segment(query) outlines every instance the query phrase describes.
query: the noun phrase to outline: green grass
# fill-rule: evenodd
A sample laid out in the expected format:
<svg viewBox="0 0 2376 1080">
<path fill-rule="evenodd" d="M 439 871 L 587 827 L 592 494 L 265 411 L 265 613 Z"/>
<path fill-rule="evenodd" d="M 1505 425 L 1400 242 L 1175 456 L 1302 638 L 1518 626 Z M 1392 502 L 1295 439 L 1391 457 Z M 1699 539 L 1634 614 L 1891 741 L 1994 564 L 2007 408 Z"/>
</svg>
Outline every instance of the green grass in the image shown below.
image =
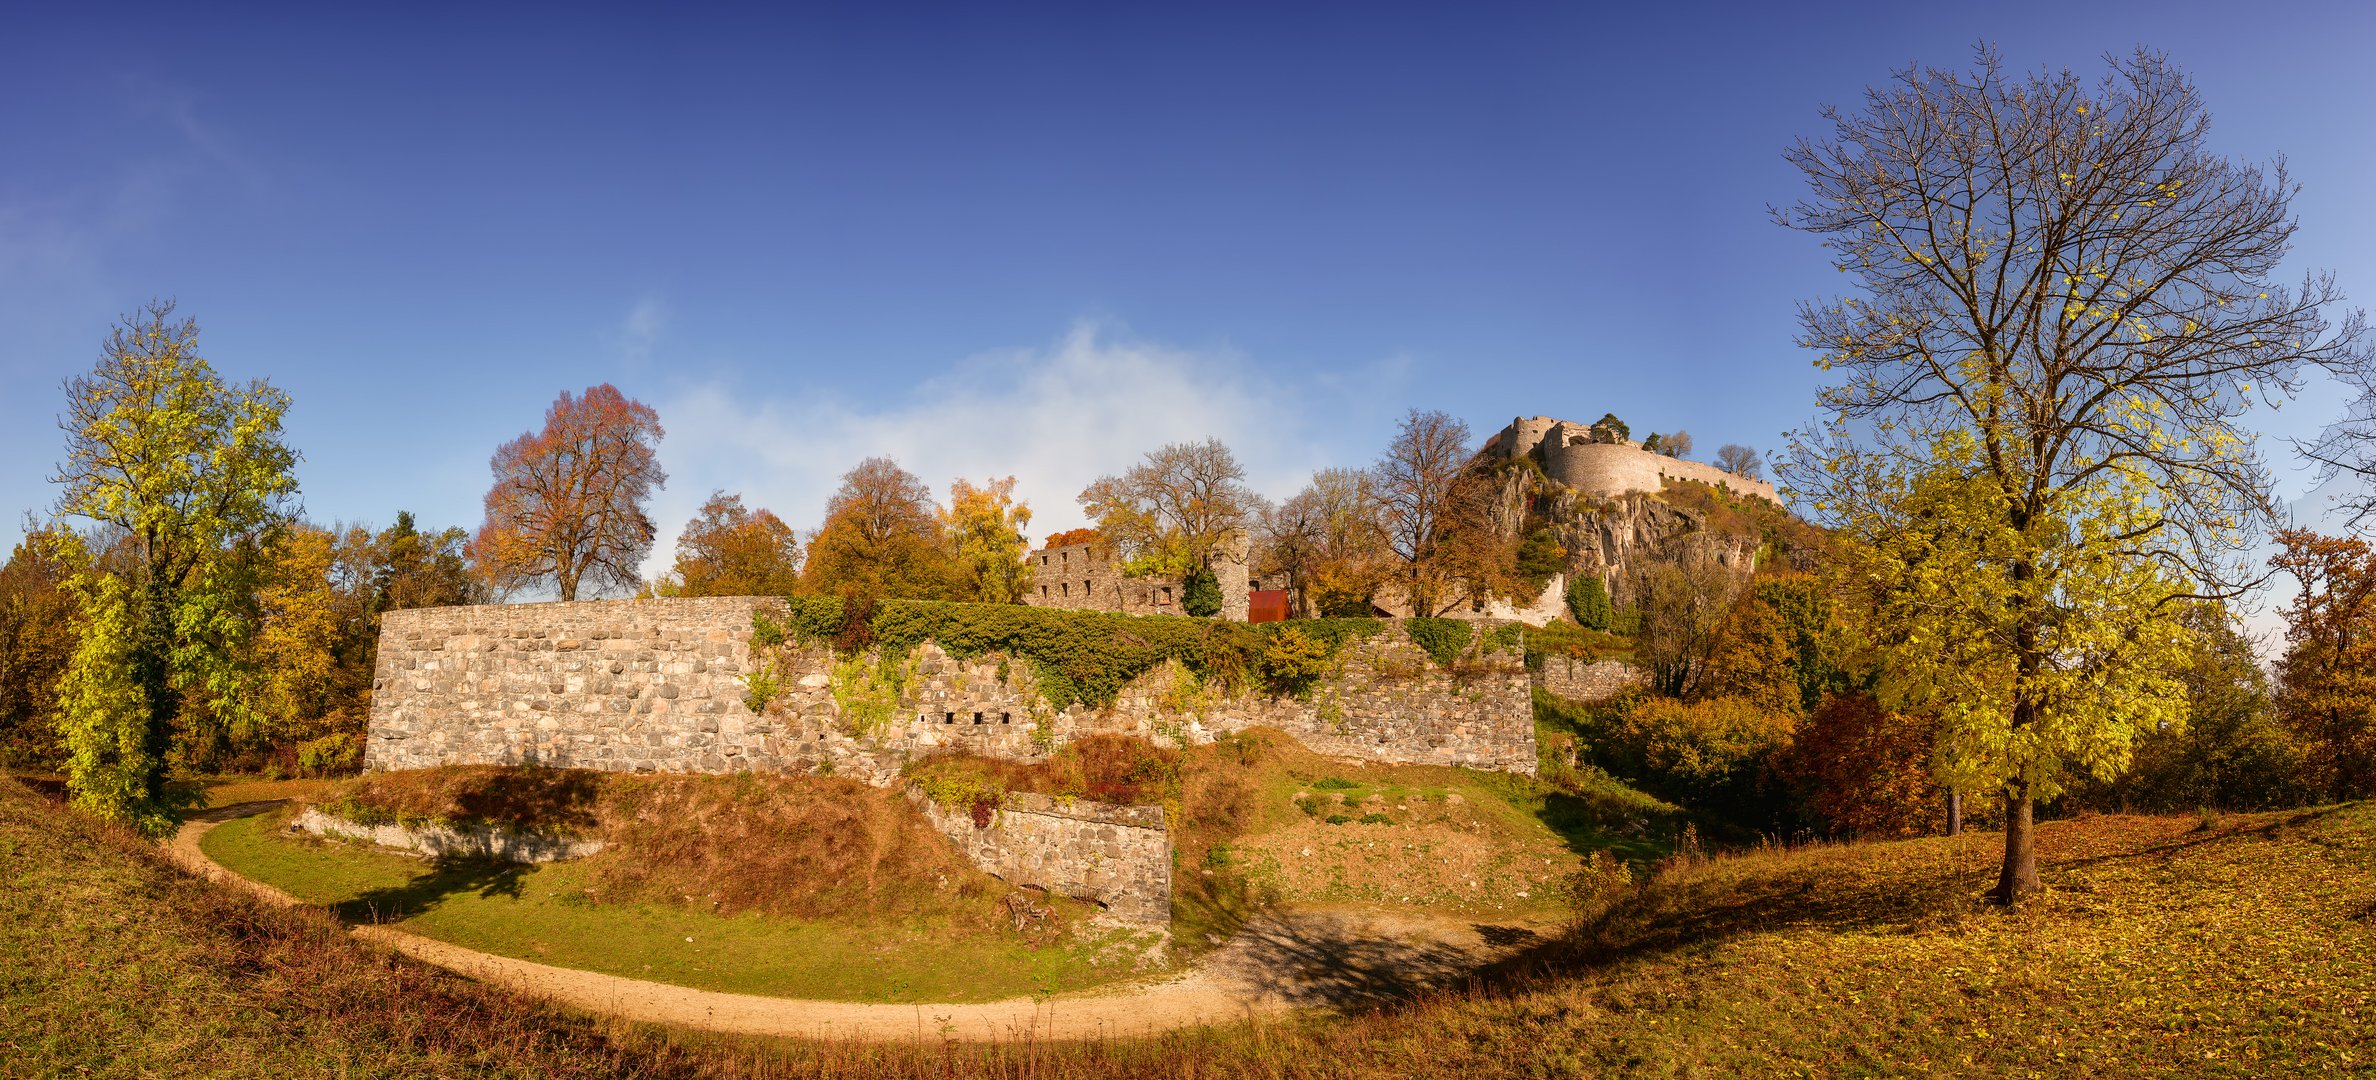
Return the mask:
<svg viewBox="0 0 2376 1080">
<path fill-rule="evenodd" d="M 435 862 L 285 834 L 283 811 L 226 822 L 206 834 L 202 850 L 227 868 L 333 910 L 348 921 L 382 923 L 468 948 L 560 966 L 725 992 L 871 1002 L 970 1002 L 1075 991 L 1129 976 L 1141 938 L 1113 932 L 1084 941 L 1032 946 L 1018 936 L 968 935 L 930 921 L 806 920 L 746 914 L 729 917 L 667 904 L 594 902 L 587 891 L 595 885 L 592 868 L 582 861 L 530 867 L 462 860 Z"/>
</svg>

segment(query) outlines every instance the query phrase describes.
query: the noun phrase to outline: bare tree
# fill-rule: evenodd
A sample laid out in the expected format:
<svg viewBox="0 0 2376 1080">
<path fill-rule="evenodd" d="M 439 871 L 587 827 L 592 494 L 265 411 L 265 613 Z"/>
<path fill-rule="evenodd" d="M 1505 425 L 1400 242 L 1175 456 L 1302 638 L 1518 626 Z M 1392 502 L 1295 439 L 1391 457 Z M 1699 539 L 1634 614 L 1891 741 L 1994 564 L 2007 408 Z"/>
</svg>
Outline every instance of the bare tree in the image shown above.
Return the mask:
<svg viewBox="0 0 2376 1080">
<path fill-rule="evenodd" d="M 2057 790 L 2065 768 L 2123 760 L 2133 712 L 2152 697 L 2108 684 L 2114 675 L 2143 687 L 2156 659 L 2138 651 L 2178 635 L 2184 599 L 2231 596 L 2253 582 L 2241 556 L 2273 510 L 2268 474 L 2242 421 L 2249 408 L 2297 393 L 2307 364 L 2362 370 L 2362 321 L 2356 313 L 2331 327 L 2323 312 L 2341 299 L 2331 275 L 2311 275 L 2293 292 L 2274 281 L 2296 227 L 2287 207 L 2296 188 L 2280 163 L 2265 169 L 2211 153 L 2206 112 L 2191 82 L 2162 56 L 2140 50 L 2092 84 L 2067 71 L 2009 79 L 1995 50 L 1982 48 L 1975 71 L 1908 70 L 1868 94 L 1862 111 L 1825 110 L 1833 133 L 1789 150 L 1811 193 L 1777 220 L 1819 236 L 1863 295 L 1803 307 L 1804 342 L 1839 379 L 1820 394 L 1827 426 L 1798 436 L 1787 478 L 1865 551 L 1913 552 L 1953 541 L 1984 551 L 1943 574 L 1905 559 L 1871 567 L 1898 584 L 1878 601 L 1903 614 L 1915 589 L 1938 603 L 1913 614 L 1961 635 L 1957 665 L 1940 667 L 1934 638 L 1892 661 L 1925 668 L 1959 721 L 1941 736 L 1951 786 L 2001 786 L 2009 809 L 1999 898 L 2007 903 L 2038 890 L 2032 804 Z"/>
<path fill-rule="evenodd" d="M 524 434 L 499 448 L 490 463 L 496 480 L 485 498 L 486 519 L 473 543 L 472 557 L 498 591 L 549 581 L 564 601 L 577 599 L 582 586 L 631 588 L 639 583 L 639 566 L 654 541 L 655 527 L 643 508 L 651 493 L 666 483 L 655 450 L 664 433 L 654 409 L 626 397 L 608 383 L 589 388 L 581 398 L 564 391 L 548 411 L 543 431 Z"/>
<path fill-rule="evenodd" d="M 1680 459 L 1688 458 L 1692 452 L 1694 445 L 1691 435 L 1686 431 L 1679 430 L 1662 437 L 1658 451 L 1670 457 Z"/>
<path fill-rule="evenodd" d="M 1264 512 L 1258 535 L 1258 563 L 1266 573 L 1284 574 L 1303 614 L 1310 615 L 1350 611 L 1366 615 L 1374 588 L 1383 575 L 1386 546 L 1372 475 L 1361 470 L 1323 469 L 1296 495 Z"/>
<path fill-rule="evenodd" d="M 1726 444 L 1717 451 L 1715 463 L 1726 472 L 1751 480 L 1761 479 L 1763 470 L 1760 456 L 1751 448 L 1737 444 Z"/>
<path fill-rule="evenodd" d="M 1229 449 L 1216 438 L 1199 442 L 1170 444 L 1151 452 L 1122 475 L 1100 477 L 1077 497 L 1106 543 L 1112 545 L 1133 568 L 1177 574 L 1210 565 L 1225 545 L 1249 534 L 1265 501 L 1244 483 L 1245 472 Z"/>
<path fill-rule="evenodd" d="M 1452 582 L 1446 563 L 1451 553 L 1445 544 L 1458 520 L 1465 494 L 1463 483 L 1471 455 L 1467 424 L 1442 412 L 1411 409 L 1400 424 L 1397 435 L 1373 469 L 1388 545 L 1400 561 L 1399 576 L 1413 614 L 1438 615 L 1451 600 Z"/>
</svg>

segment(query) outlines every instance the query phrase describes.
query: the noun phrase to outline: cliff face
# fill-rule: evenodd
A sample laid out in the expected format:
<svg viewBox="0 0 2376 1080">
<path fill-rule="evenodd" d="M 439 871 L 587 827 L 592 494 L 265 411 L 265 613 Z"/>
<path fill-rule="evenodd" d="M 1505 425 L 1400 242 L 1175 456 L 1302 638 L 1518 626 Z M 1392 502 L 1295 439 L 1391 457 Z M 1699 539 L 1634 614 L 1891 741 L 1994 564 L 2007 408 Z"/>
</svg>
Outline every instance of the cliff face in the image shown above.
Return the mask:
<svg viewBox="0 0 2376 1080">
<path fill-rule="evenodd" d="M 1754 569 L 1760 538 L 1711 532 L 1704 513 L 1668 504 L 1655 496 L 1637 493 L 1588 503 L 1571 490 L 1555 497 L 1550 518 L 1560 524 L 1560 543 L 1568 552 L 1568 573 L 1571 578 L 1581 575 L 1599 576 L 1609 583 L 1615 602 L 1621 606 L 1632 602 L 1629 570 L 1650 558 L 1708 558 L 1746 578 Z"/>
</svg>

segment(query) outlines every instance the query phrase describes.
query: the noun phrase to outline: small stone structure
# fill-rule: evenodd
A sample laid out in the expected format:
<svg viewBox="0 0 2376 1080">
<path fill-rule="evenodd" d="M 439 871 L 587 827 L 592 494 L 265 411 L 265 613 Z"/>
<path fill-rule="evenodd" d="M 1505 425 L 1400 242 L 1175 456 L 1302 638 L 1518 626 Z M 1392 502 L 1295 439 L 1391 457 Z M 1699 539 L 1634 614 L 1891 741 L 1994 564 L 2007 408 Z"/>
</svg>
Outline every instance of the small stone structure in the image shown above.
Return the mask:
<svg viewBox="0 0 2376 1080">
<path fill-rule="evenodd" d="M 1626 692 L 1647 685 L 1647 673 L 1635 666 L 1618 660 L 1585 661 L 1571 657 L 1552 656 L 1546 658 L 1536 676 L 1538 684 L 1546 691 L 1574 702 L 1592 704 L 1606 701 Z"/>
<path fill-rule="evenodd" d="M 909 799 L 978 867 L 1007 881 L 1098 903 L 1111 920 L 1141 928 L 1168 929 L 1172 896 L 1172 848 L 1161 807 L 1125 806 L 1012 792 L 986 825 L 979 825 L 970 808 L 944 807 L 911 788 Z"/>
<path fill-rule="evenodd" d="M 763 608 L 781 618 L 783 602 L 765 598 L 669 598 L 405 610 L 385 614 L 364 766 L 373 770 L 422 768 L 448 764 L 525 764 L 624 771 L 829 771 L 885 786 L 911 757 L 948 748 L 1015 760 L 1039 760 L 1072 739 L 1102 732 L 1193 743 L 1257 725 L 1281 728 L 1317 752 L 1354 759 L 1535 772 L 1536 755 L 1527 675 L 1515 656 L 1477 657 L 1458 674 L 1435 664 L 1394 622 L 1370 639 L 1346 642 L 1337 667 L 1302 698 L 1249 692 L 1222 698 L 1170 666 L 1141 675 L 1108 706 L 1047 709 L 1033 685 L 1028 664 L 991 655 L 961 662 L 928 642 L 905 660 L 904 685 L 888 718 L 864 731 L 835 694 L 836 659 L 828 650 L 787 648 L 767 659 L 780 689 L 756 714 L 746 705 L 751 615 Z"/>
<path fill-rule="evenodd" d="M 1046 548 L 1028 556 L 1034 579 L 1022 598 L 1030 606 L 1118 612 L 1137 615 L 1182 614 L 1185 585 L 1180 577 L 1164 575 L 1126 575 L 1114 553 L 1089 542 Z M 1242 538 L 1224 550 L 1212 567 L 1222 598 L 1219 618 L 1246 622 L 1249 612 L 1249 595 L 1253 586 L 1248 569 L 1245 543 Z"/>
<path fill-rule="evenodd" d="M 1691 480 L 1780 504 L 1778 490 L 1770 483 L 1734 475 L 1714 466 L 1646 451 L 1633 441 L 1596 442 L 1588 425 L 1539 416 L 1514 418 L 1511 424 L 1486 442 L 1483 452 L 1503 457 L 1532 456 L 1551 479 L 1597 498 L 1612 498 L 1633 492 L 1658 493 L 1668 480 Z"/>
<path fill-rule="evenodd" d="M 366 841 L 377 846 L 406 851 L 433 858 L 452 857 L 484 858 L 519 863 L 543 863 L 592 855 L 605 847 L 601 841 L 506 829 L 490 825 L 457 827 L 441 825 L 361 824 L 328 813 L 318 808 L 308 808 L 291 822 L 292 828 L 329 838 Z"/>
</svg>

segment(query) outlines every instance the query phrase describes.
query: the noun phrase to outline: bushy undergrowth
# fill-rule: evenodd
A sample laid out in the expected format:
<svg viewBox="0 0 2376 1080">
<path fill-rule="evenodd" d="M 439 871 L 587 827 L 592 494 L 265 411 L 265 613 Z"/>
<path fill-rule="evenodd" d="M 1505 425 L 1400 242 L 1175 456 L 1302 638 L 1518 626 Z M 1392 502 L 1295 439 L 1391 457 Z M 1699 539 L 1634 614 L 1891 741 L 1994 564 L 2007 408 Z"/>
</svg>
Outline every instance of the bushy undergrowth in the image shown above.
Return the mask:
<svg viewBox="0 0 2376 1080">
<path fill-rule="evenodd" d="M 607 848 L 587 861 L 600 888 L 596 899 L 660 901 L 731 914 L 745 910 L 792 917 L 942 918 L 980 927 L 996 923 L 995 901 L 1008 890 L 967 863 L 896 793 L 832 777 L 731 775 L 631 775 L 590 771 L 484 766 L 447 767 L 366 775 L 337 787 L 321 803 L 327 811 L 361 822 L 484 824 L 599 837 Z"/>
<path fill-rule="evenodd" d="M 754 641 L 787 640 L 809 647 L 831 646 L 845 653 L 855 648 L 878 647 L 888 655 L 904 655 L 928 640 L 961 660 L 996 654 L 1028 662 L 1040 693 L 1052 707 L 1109 705 L 1132 679 L 1176 660 L 1200 679 L 1229 691 L 1252 689 L 1288 695 L 1306 690 L 1350 642 L 1377 635 L 1385 625 L 1374 619 L 1313 619 L 1255 625 L 1176 616 L 1143 616 L 1001 604 L 913 601 L 862 602 L 833 597 L 793 596 L 782 625 L 763 615 L 755 621 Z"/>
</svg>

